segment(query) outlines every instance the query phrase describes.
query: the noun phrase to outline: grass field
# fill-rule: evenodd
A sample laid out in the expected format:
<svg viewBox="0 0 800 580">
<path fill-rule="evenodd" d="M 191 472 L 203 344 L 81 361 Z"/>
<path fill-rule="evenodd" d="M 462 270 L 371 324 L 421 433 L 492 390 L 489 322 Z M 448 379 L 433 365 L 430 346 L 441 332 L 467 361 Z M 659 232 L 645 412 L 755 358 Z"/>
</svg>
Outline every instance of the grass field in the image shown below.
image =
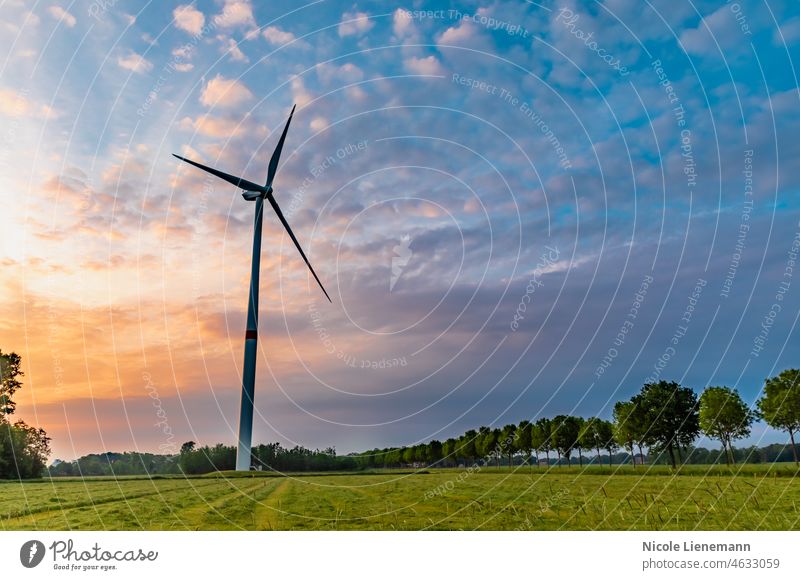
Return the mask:
<svg viewBox="0 0 800 580">
<path fill-rule="evenodd" d="M 640 469 L 572 468 L 531 469 L 429 470 L 420 473 L 394 472 L 355 474 L 309 474 L 293 476 L 226 474 L 200 477 L 55 479 L 50 481 L 0 483 L 0 529 L 95 530 L 423 530 L 692 530 L 779 530 L 800 529 L 800 480 L 795 466 L 745 466 L 734 473 L 720 467 L 692 466 L 676 474 L 665 468 Z"/>
</svg>

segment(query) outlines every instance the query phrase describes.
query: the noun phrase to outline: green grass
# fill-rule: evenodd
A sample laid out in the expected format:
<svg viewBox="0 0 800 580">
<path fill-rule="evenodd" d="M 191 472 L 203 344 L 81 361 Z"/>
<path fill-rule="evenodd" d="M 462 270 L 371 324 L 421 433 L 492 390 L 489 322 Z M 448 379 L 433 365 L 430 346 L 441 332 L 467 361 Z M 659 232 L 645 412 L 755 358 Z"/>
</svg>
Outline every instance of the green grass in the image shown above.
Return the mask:
<svg viewBox="0 0 800 580">
<path fill-rule="evenodd" d="M 406 471 L 371 472 L 356 474 L 310 474 L 282 477 L 267 473 L 247 474 L 226 473 L 200 477 L 58 479 L 25 483 L 9 482 L 0 485 L 0 529 L 11 530 L 140 530 L 422 530 L 597 530 L 779 530 L 800 529 L 800 482 L 795 465 L 766 466 L 750 465 L 731 470 L 723 466 L 688 466 L 676 473 L 662 466 L 645 469 L 596 467 L 584 468 L 483 468 L 477 471 L 440 469 L 417 473 Z"/>
</svg>

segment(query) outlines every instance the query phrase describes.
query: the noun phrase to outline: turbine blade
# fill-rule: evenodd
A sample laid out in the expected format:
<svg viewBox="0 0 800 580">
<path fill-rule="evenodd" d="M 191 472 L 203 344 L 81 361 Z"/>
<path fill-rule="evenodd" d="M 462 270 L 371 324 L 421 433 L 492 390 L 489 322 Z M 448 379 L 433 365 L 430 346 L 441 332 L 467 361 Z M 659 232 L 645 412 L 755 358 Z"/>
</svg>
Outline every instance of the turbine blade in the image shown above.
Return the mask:
<svg viewBox="0 0 800 580">
<path fill-rule="evenodd" d="M 298 241 L 283 214 L 274 197 L 270 194 L 267 198 L 282 224 L 291 238 L 306 264 L 328 300 L 332 303 L 332 301 L 306 256 Z"/>
<path fill-rule="evenodd" d="M 212 174 L 244 190 L 251 191 L 257 191 L 264 192 L 265 188 L 262 186 L 235 176 L 231 175 L 203 165 L 194 161 L 184 158 L 175 154 L 172 155 L 181 160 Z"/>
<path fill-rule="evenodd" d="M 279 142 L 274 151 L 268 167 L 268 174 L 266 184 L 266 189 L 271 186 L 274 179 L 284 143 L 292 117 L 296 107 L 294 104 L 292 110 L 284 128 L 283 132 L 280 138 Z"/>
</svg>

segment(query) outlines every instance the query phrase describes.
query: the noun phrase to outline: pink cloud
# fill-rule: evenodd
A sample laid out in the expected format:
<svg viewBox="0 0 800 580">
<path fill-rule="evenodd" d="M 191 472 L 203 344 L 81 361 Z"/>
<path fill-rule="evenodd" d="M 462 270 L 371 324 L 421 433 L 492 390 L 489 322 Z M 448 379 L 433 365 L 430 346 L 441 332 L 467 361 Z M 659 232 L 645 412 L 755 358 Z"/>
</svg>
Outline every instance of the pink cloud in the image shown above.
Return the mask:
<svg viewBox="0 0 800 580">
<path fill-rule="evenodd" d="M 199 101 L 204 105 L 208 107 L 216 106 L 221 107 L 236 107 L 248 101 L 253 98 L 253 94 L 243 83 L 236 79 L 227 79 L 218 74 L 217 76 L 208 82 L 204 88 Z"/>
<path fill-rule="evenodd" d="M 193 35 L 199 35 L 205 23 L 205 18 L 204 14 L 192 5 L 181 5 L 174 9 L 173 14 L 176 27 Z"/>
</svg>

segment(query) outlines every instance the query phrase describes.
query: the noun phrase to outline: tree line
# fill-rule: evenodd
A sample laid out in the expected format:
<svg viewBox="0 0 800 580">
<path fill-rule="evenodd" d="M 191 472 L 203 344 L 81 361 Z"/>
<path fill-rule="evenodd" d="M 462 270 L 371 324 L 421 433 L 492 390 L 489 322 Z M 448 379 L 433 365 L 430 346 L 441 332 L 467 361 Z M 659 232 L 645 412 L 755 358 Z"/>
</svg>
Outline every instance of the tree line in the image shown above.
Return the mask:
<svg viewBox="0 0 800 580">
<path fill-rule="evenodd" d="M 179 454 L 165 455 L 146 453 L 119 453 L 113 452 L 85 455 L 74 461 L 58 461 L 48 468 L 50 476 L 111 476 L 134 475 L 195 475 L 235 469 L 236 447 L 220 444 L 198 447 L 192 440 L 183 444 Z M 311 450 L 301 446 L 286 448 L 276 442 L 254 446 L 252 465 L 256 470 L 288 472 L 319 471 L 346 471 L 359 469 L 356 459 L 350 456 L 337 456 L 334 448 Z"/>
<path fill-rule="evenodd" d="M 287 448 L 278 443 L 270 443 L 253 446 L 251 464 L 255 470 L 278 471 L 282 472 L 291 471 L 316 471 L 353 470 L 358 467 L 354 458 L 347 456 L 337 456 L 335 448 L 331 447 L 322 450 L 316 449 L 312 450 L 301 446 Z M 195 443 L 191 441 L 183 444 L 178 459 L 180 471 L 187 474 L 198 474 L 235 469 L 236 459 L 236 447 L 219 444 L 212 447 L 207 446 L 196 448 Z"/>
<path fill-rule="evenodd" d="M 78 477 L 89 476 L 110 476 L 179 474 L 177 455 L 166 455 L 141 452 L 107 452 L 96 454 L 88 454 L 73 461 L 65 461 L 57 460 L 46 469 L 50 476 L 74 476 Z"/>
<path fill-rule="evenodd" d="M 798 456 L 794 437 L 800 426 L 800 370 L 789 369 L 765 381 L 762 395 L 752 410 L 743 400 L 737 390 L 722 386 L 710 386 L 698 397 L 694 390 L 674 382 L 662 381 L 648 383 L 629 400 L 619 401 L 613 406 L 613 421 L 595 417 L 586 418 L 564 415 L 507 425 L 501 428 L 483 427 L 466 431 L 461 437 L 398 448 L 374 449 L 357 455 L 361 467 L 399 467 L 413 465 L 452 466 L 477 462 L 499 466 L 503 460 L 511 467 L 516 459 L 524 464 L 540 462 L 540 455 L 544 455 L 546 464 L 551 465 L 551 453 L 556 455 L 555 464 L 571 465 L 576 453 L 579 465 L 584 465 L 584 451 L 597 452 L 591 462 L 602 463 L 604 452 L 609 465 L 614 463 L 616 452 L 621 449 L 627 452 L 623 459 L 635 464 L 650 458 L 655 462 L 667 462 L 674 467 L 703 457 L 707 460 L 712 452 L 700 453 L 692 444 L 702 434 L 721 443 L 721 453 L 728 465 L 740 460 L 762 461 L 767 457 L 780 458 L 781 454 L 754 452 L 747 456 L 735 452 L 733 442 L 750 435 L 753 422 L 760 418 L 773 428 L 788 432 L 793 459 L 797 464 Z"/>
</svg>

